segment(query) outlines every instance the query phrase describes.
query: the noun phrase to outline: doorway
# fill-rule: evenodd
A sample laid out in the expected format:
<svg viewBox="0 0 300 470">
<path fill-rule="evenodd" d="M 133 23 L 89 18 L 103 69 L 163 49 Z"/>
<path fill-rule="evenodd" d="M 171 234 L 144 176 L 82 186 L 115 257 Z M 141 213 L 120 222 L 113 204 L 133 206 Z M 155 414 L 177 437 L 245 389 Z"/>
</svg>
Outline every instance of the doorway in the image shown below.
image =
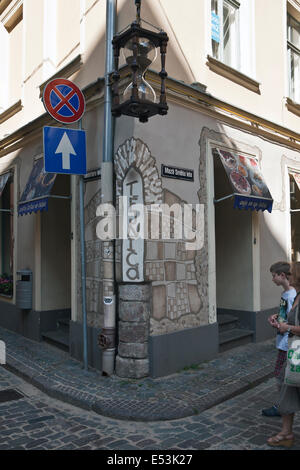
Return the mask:
<svg viewBox="0 0 300 470">
<path fill-rule="evenodd" d="M 65 350 L 69 350 L 69 324 L 71 317 L 71 214 L 70 187 L 70 175 L 57 175 L 51 192 L 54 197 L 50 197 L 48 203 L 48 211 L 41 214 L 41 285 L 42 293 L 41 298 L 42 306 L 42 310 L 49 313 L 45 316 L 46 322 L 44 326 L 43 339 Z"/>
<path fill-rule="evenodd" d="M 251 311 L 253 311 L 254 288 L 253 279 L 253 258 L 252 233 L 253 215 L 251 210 L 234 209 L 234 201 L 232 197 L 215 203 L 214 207 L 215 223 L 215 255 L 216 277 L 216 296 L 217 318 L 219 326 L 219 350 L 226 350 L 252 341 L 253 333 L 251 326 Z M 233 190 L 220 159 L 212 155 L 214 171 L 214 197 L 216 201 L 233 193 Z"/>
</svg>

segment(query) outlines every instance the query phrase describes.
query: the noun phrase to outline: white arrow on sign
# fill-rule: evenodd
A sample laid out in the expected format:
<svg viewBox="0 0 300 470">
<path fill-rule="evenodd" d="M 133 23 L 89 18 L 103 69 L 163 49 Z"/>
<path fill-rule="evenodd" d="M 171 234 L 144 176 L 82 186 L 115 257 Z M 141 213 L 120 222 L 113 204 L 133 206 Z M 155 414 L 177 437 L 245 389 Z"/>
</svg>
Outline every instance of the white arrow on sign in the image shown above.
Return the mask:
<svg viewBox="0 0 300 470">
<path fill-rule="evenodd" d="M 55 154 L 62 154 L 62 168 L 68 170 L 70 169 L 70 156 L 71 154 L 76 156 L 77 155 L 68 136 L 66 132 L 64 132 L 63 136 L 55 152 Z"/>
</svg>

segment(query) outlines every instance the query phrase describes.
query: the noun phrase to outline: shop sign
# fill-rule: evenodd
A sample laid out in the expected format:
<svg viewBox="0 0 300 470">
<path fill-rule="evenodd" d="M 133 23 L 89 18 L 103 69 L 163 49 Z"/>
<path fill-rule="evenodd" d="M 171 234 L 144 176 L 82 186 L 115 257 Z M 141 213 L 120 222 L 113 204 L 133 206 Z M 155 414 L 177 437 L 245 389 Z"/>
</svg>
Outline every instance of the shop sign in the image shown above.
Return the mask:
<svg viewBox="0 0 300 470">
<path fill-rule="evenodd" d="M 260 168 L 257 160 L 253 157 L 241 155 L 237 153 L 222 149 L 214 148 L 212 151 L 214 157 L 220 158 L 228 178 L 233 190 L 234 200 L 234 208 L 256 210 L 256 211 L 263 210 L 261 211 L 267 210 L 271 213 L 273 204 L 273 200 Z"/>
<path fill-rule="evenodd" d="M 122 209 L 123 225 L 123 232 L 122 236 L 123 240 L 122 253 L 122 276 L 124 282 L 142 282 L 144 278 L 143 268 L 144 264 L 144 225 L 143 223 L 144 211 L 141 215 L 141 209 L 143 206 L 143 184 L 141 175 L 132 167 L 128 172 L 123 182 L 123 205 Z"/>
</svg>

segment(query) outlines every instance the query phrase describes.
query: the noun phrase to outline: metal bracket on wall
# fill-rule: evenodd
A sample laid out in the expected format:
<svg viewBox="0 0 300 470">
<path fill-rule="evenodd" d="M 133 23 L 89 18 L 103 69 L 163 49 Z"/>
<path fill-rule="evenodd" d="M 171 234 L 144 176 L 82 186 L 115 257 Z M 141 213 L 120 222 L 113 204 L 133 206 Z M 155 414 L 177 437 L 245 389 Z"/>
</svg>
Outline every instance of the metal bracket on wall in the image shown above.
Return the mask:
<svg viewBox="0 0 300 470">
<path fill-rule="evenodd" d="M 235 194 L 231 194 L 229 195 L 219 199 L 214 199 L 214 203 L 216 203 L 221 202 L 225 200 L 233 197 L 234 195 Z"/>
<path fill-rule="evenodd" d="M 71 201 L 72 197 L 71 195 L 67 196 L 51 195 L 50 195 L 46 197 L 61 199 L 70 199 Z"/>
</svg>

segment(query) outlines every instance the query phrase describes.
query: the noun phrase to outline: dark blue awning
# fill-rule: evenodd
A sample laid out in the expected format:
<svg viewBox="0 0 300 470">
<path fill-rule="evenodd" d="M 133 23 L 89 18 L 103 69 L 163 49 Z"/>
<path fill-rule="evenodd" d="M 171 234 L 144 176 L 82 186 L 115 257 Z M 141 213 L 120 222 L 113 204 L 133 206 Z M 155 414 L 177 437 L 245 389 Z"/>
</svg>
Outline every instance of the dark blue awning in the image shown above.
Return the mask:
<svg viewBox="0 0 300 470">
<path fill-rule="evenodd" d="M 269 190 L 265 182 L 256 159 L 252 157 L 239 155 L 239 154 L 218 148 L 213 148 L 212 151 L 214 156 L 219 157 L 221 161 L 233 190 L 233 193 L 228 197 L 234 197 L 234 208 L 249 210 L 263 211 L 268 210 L 271 214 L 273 205 L 273 200 Z M 226 197 L 219 200 L 227 199 L 227 195 Z"/>
<path fill-rule="evenodd" d="M 56 174 L 52 173 L 44 173 L 44 163 L 43 158 L 39 158 L 41 159 L 36 160 L 28 180 L 27 184 L 19 202 L 18 215 L 23 215 L 28 214 L 39 211 L 48 210 L 48 199 L 50 195 L 56 176 Z"/>
<path fill-rule="evenodd" d="M 244 196 L 239 194 L 235 194 L 234 197 L 234 208 L 249 210 L 257 210 L 255 211 L 263 210 L 261 211 L 267 210 L 271 213 L 272 212 L 273 200 L 263 199 L 258 197 L 254 197 Z"/>
</svg>

